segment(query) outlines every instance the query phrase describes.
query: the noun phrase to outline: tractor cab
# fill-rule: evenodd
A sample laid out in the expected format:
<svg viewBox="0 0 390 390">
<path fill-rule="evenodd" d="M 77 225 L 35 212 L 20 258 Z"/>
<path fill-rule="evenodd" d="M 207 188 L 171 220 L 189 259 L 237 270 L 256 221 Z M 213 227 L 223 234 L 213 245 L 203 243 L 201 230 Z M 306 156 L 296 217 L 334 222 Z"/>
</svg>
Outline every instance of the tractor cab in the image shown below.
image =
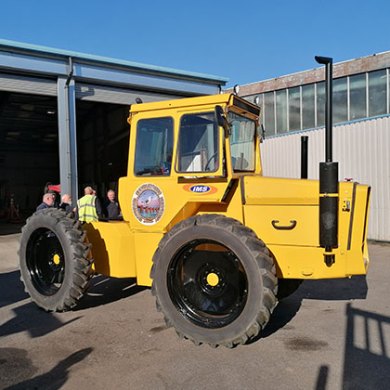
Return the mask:
<svg viewBox="0 0 390 390">
<path fill-rule="evenodd" d="M 245 175 L 260 175 L 261 171 L 258 124 L 260 111 L 259 107 L 232 94 L 219 95 L 131 105 L 129 120 L 130 126 L 130 147 L 127 177 L 119 179 L 119 197 L 125 221 L 129 221 L 131 228 L 139 232 L 143 231 L 164 233 L 168 231 L 179 221 L 207 209 L 217 212 L 226 212 L 228 208 L 239 221 L 243 219 L 240 197 L 237 190 L 239 177 Z"/>
<path fill-rule="evenodd" d="M 191 106 L 186 107 L 186 99 L 169 102 L 145 104 L 132 106 L 129 119 L 135 143 L 134 160 L 129 161 L 129 176 L 142 177 L 150 177 L 167 176 L 192 179 L 202 177 L 225 177 L 241 173 L 260 173 L 260 161 L 258 157 L 258 124 L 260 108 L 236 96 L 227 94 L 210 97 L 190 98 Z M 152 118 L 150 112 L 154 113 Z"/>
</svg>

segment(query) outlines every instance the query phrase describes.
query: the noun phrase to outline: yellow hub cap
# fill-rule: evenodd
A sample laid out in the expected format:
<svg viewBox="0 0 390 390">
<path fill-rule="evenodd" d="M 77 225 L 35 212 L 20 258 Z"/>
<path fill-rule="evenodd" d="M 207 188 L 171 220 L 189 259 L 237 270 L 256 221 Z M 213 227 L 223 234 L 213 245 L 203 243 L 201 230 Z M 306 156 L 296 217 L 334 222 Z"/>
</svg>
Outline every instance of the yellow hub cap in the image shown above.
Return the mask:
<svg viewBox="0 0 390 390">
<path fill-rule="evenodd" d="M 57 254 L 56 253 L 53 257 L 53 260 L 54 264 L 59 265 L 60 263 L 60 256 Z"/>
<path fill-rule="evenodd" d="M 215 287 L 219 282 L 219 278 L 217 274 L 213 273 L 209 273 L 206 278 L 207 282 L 210 286 Z"/>
</svg>

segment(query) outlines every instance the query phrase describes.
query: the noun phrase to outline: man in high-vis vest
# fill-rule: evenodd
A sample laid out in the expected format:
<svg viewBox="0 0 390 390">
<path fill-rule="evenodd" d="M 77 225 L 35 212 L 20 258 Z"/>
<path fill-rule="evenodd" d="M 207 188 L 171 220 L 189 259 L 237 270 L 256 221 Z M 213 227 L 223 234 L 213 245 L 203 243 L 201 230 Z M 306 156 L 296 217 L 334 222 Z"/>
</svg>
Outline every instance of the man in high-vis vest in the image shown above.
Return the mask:
<svg viewBox="0 0 390 390">
<path fill-rule="evenodd" d="M 88 186 L 84 188 L 84 196 L 77 201 L 77 211 L 78 219 L 82 222 L 87 223 L 95 221 L 98 221 L 101 216 L 102 216 L 101 207 L 99 200 L 96 196 L 94 191 L 92 187 Z"/>
</svg>

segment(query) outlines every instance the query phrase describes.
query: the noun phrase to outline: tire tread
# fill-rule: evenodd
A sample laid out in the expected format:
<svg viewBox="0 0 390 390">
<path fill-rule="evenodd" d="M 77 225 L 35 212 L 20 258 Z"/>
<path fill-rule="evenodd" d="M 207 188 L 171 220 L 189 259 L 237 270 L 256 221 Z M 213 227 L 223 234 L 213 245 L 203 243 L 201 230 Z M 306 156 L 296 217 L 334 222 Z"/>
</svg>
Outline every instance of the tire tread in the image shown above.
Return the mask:
<svg viewBox="0 0 390 390">
<path fill-rule="evenodd" d="M 35 228 L 39 228 L 39 224 L 42 218 L 55 225 L 55 229 L 63 232 L 66 238 L 72 254 L 72 258 L 67 260 L 72 262 L 73 273 L 68 281 L 68 285 L 64 288 L 65 292 L 61 294 L 55 294 L 59 297 L 56 302 L 48 304 L 46 299 L 41 299 L 41 296 L 27 279 L 26 261 L 21 250 L 19 250 L 21 274 L 21 280 L 24 284 L 25 290 L 36 304 L 47 311 L 66 311 L 76 306 L 78 302 L 82 297 L 93 274 L 91 269 L 92 263 L 90 252 L 91 246 L 87 241 L 86 232 L 82 230 L 80 223 L 66 216 L 64 211 L 56 209 L 47 209 L 35 213 L 26 220 L 26 224 L 23 226 L 20 245 L 21 248 L 26 248 L 29 239 L 34 230 L 31 225 L 36 225 Z"/>
<path fill-rule="evenodd" d="M 195 216 L 181 222 L 174 226 L 162 239 L 153 257 L 153 265 L 151 270 L 152 286 L 152 293 L 156 298 L 156 306 L 159 311 L 163 311 L 160 303 L 155 281 L 157 269 L 157 264 L 161 259 L 164 248 L 173 237 L 184 229 L 193 226 L 215 226 L 230 234 L 237 236 L 250 252 L 252 257 L 261 271 L 260 274 L 262 279 L 263 291 L 263 304 L 253 321 L 247 327 L 245 331 L 231 339 L 222 340 L 217 343 L 208 343 L 213 347 L 220 345 L 231 348 L 237 345 L 244 344 L 258 336 L 269 320 L 271 314 L 277 304 L 276 294 L 277 290 L 277 280 L 274 261 L 265 245 L 263 241 L 258 238 L 253 230 L 243 225 L 237 220 L 217 214 L 202 214 L 204 215 Z M 183 333 L 175 329 L 181 338 L 190 339 L 193 343 L 197 345 L 201 343 L 195 336 Z M 172 321 L 163 313 L 167 327 L 174 327 Z"/>
</svg>

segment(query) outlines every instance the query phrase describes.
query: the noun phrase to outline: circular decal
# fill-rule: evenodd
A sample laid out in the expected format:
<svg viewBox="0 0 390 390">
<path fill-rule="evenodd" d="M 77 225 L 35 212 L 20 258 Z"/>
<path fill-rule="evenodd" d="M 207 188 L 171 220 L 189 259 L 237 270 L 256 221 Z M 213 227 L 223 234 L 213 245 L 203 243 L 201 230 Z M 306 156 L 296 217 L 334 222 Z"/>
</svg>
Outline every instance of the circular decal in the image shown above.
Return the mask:
<svg viewBox="0 0 390 390">
<path fill-rule="evenodd" d="M 132 206 L 133 212 L 135 216 L 139 222 L 145 225 L 152 225 L 157 223 L 161 218 L 163 214 L 165 205 L 164 198 L 162 192 L 158 187 L 153 184 L 146 183 L 140 186 L 134 193 L 132 201 Z"/>
</svg>

